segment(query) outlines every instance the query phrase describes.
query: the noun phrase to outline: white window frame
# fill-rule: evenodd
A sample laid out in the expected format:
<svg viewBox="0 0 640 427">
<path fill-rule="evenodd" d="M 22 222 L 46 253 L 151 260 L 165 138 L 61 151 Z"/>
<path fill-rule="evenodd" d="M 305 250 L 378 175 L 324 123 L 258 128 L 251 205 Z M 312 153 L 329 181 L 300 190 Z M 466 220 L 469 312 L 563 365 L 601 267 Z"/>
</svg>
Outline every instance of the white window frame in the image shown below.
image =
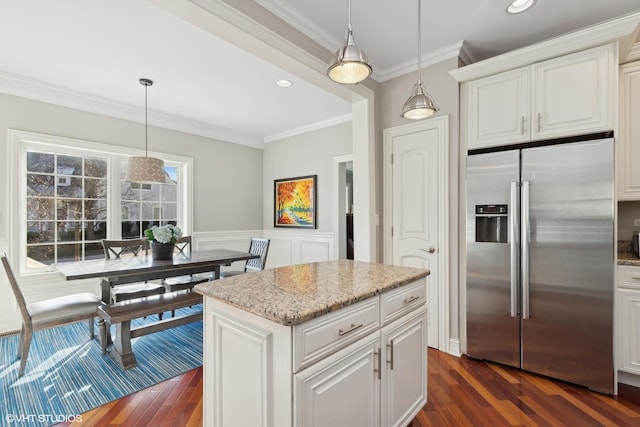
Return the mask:
<svg viewBox="0 0 640 427">
<path fill-rule="evenodd" d="M 145 155 L 143 150 L 45 134 L 9 129 L 7 137 L 7 166 L 9 184 L 8 193 L 10 204 L 8 223 L 9 227 L 8 239 L 9 259 L 20 277 L 55 272 L 54 266 L 38 269 L 26 269 L 26 180 L 26 150 L 50 151 L 82 156 L 97 156 L 107 158 L 108 163 L 107 204 L 108 217 L 107 238 L 120 238 L 121 232 L 120 215 L 113 215 L 112 212 L 120 212 L 120 173 L 119 166 L 122 159 L 127 157 Z M 178 179 L 177 197 L 178 201 L 177 220 L 184 234 L 191 234 L 193 221 L 193 158 L 172 154 L 149 151 L 149 156 L 163 159 L 167 165 L 177 167 Z"/>
</svg>

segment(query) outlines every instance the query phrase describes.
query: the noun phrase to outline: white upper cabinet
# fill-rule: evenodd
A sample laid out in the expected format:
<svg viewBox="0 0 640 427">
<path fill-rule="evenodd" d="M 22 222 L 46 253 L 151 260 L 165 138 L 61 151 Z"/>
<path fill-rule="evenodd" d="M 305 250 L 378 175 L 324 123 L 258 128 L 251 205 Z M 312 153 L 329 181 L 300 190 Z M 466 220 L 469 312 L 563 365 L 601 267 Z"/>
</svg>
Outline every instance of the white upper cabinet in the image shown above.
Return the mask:
<svg viewBox="0 0 640 427">
<path fill-rule="evenodd" d="M 614 129 L 613 119 L 615 110 L 616 45 L 612 44 L 567 55 L 477 80 L 465 84 L 468 98 L 467 122 L 468 149 L 473 149 L 521 143 L 531 141 L 583 134 Z"/>
<path fill-rule="evenodd" d="M 620 67 L 619 118 L 619 131 L 617 139 L 617 176 L 618 200 L 640 200 L 640 157 L 640 60 L 626 65 Z"/>
<path fill-rule="evenodd" d="M 528 67 L 469 82 L 469 149 L 496 145 L 513 144 L 528 141 L 530 136 L 528 120 L 530 115 L 529 108 L 529 69 Z"/>
<path fill-rule="evenodd" d="M 607 45 L 532 65 L 532 73 L 534 80 L 534 88 L 532 102 L 532 110 L 535 115 L 535 124 L 532 128 L 532 139 L 536 140 L 614 129 L 613 118 L 615 95 L 614 79 L 616 65 L 613 46 Z"/>
</svg>

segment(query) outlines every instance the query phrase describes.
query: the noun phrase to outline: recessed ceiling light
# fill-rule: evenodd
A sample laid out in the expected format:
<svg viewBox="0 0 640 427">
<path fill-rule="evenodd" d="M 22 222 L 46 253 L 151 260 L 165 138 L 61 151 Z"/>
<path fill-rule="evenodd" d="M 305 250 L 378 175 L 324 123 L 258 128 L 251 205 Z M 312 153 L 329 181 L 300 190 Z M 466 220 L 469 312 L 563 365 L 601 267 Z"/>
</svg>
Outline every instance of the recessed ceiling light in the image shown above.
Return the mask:
<svg viewBox="0 0 640 427">
<path fill-rule="evenodd" d="M 533 6 L 536 0 L 513 0 L 506 10 L 507 14 L 516 14 L 521 13 L 527 10 Z"/>
<path fill-rule="evenodd" d="M 276 82 L 276 84 L 280 87 L 288 87 L 292 86 L 292 82 L 288 80 L 284 79 L 281 79 Z"/>
</svg>

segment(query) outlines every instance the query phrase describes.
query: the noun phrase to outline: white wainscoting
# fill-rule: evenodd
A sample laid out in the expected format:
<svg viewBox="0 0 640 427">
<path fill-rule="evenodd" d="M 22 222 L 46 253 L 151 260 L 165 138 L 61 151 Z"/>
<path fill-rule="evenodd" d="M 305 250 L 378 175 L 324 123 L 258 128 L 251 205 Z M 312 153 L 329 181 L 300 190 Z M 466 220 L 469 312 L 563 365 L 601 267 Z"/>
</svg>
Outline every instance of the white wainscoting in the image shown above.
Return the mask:
<svg viewBox="0 0 640 427">
<path fill-rule="evenodd" d="M 289 265 L 312 262 L 326 261 L 334 259 L 334 233 L 310 231 L 272 230 L 248 230 L 246 231 L 218 232 L 208 232 L 194 233 L 192 236 L 194 248 L 198 250 L 221 248 L 240 250 L 244 251 L 248 250 L 251 237 L 261 237 L 270 239 L 270 245 L 267 259 L 266 268 L 272 268 Z M 222 270 L 236 270 L 243 267 L 243 263 L 239 262 L 229 267 L 223 267 Z"/>
<path fill-rule="evenodd" d="M 263 237 L 271 239 L 266 267 L 269 268 L 302 263 L 324 261 L 334 259 L 334 242 L 333 233 L 310 231 L 277 230 L 258 230 L 196 233 L 192 234 L 194 249 L 201 250 L 217 248 L 233 249 L 244 251 L 248 250 L 251 237 Z M 100 296 L 99 279 L 93 279 L 66 281 L 63 275 L 52 268 L 49 272 L 19 277 L 18 281 L 27 302 L 32 302 L 78 292 L 91 292 Z M 0 335 L 20 330 L 21 325 L 21 316 L 4 270 L 0 266 Z M 8 251 L 8 242 L 0 240 L 0 254 Z M 240 262 L 222 269 L 235 270 L 242 269 L 244 264 Z"/>
</svg>

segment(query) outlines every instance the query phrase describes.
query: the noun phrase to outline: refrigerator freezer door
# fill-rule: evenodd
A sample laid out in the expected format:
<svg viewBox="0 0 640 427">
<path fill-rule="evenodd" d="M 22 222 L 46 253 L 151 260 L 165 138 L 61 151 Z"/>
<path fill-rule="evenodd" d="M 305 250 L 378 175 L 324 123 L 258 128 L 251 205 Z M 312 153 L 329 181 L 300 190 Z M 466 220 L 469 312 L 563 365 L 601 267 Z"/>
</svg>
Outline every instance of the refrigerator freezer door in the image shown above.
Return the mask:
<svg viewBox="0 0 640 427">
<path fill-rule="evenodd" d="M 614 385 L 613 350 L 613 338 L 614 240 L 614 162 L 613 139 L 600 140 L 533 148 L 522 150 L 522 182 L 529 181 L 529 227 L 522 230 L 523 246 L 528 244 L 529 288 L 529 318 L 522 320 L 522 368 L 534 372 L 586 386 L 595 390 L 612 393 Z"/>
<path fill-rule="evenodd" d="M 467 174 L 467 206 L 466 229 L 467 267 L 466 285 L 467 289 L 467 355 L 487 359 L 520 368 L 520 325 L 518 315 L 512 316 L 512 298 L 518 301 L 517 283 L 512 283 L 512 278 L 518 279 L 518 250 L 518 240 L 518 232 L 519 198 L 516 189 L 515 196 L 512 190 L 519 180 L 519 151 L 504 152 L 473 155 L 468 157 Z M 511 258 L 517 260 L 512 266 Z"/>
</svg>

